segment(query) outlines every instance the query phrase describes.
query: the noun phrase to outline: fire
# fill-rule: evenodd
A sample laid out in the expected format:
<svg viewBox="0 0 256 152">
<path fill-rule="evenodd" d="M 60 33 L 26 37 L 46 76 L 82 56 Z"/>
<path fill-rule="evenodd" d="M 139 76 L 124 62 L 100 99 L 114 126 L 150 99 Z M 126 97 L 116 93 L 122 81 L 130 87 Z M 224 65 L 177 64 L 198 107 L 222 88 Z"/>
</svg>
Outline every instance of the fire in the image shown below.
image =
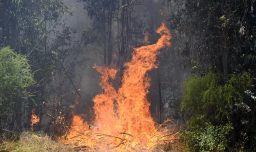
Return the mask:
<svg viewBox="0 0 256 152">
<path fill-rule="evenodd" d="M 69 132 L 64 142 L 68 144 L 72 144 L 78 146 L 86 146 L 97 151 L 152 151 L 157 144 L 161 144 L 162 141 L 173 140 L 175 136 L 166 136 L 166 132 L 159 130 L 156 125 L 151 116 L 149 107 L 150 107 L 147 96 L 150 85 L 150 80 L 147 75 L 147 72 L 157 67 L 156 63 L 157 55 L 160 49 L 171 46 L 171 41 L 172 37 L 170 31 L 164 23 L 156 31 L 161 36 L 155 44 L 148 45 L 140 47 L 134 49 L 131 60 L 125 64 L 125 69 L 122 78 L 120 89 L 115 89 L 112 84 L 111 81 L 115 79 L 117 71 L 115 68 L 105 67 L 94 67 L 101 75 L 101 85 L 103 92 L 93 98 L 94 106 L 95 119 L 91 129 L 83 120 L 80 116 L 74 115 L 72 123 Z"/>
<path fill-rule="evenodd" d="M 35 113 L 35 111 L 33 108 L 31 116 L 31 128 L 32 132 L 33 130 L 34 125 L 38 124 L 40 121 L 39 115 L 38 117 Z"/>
<path fill-rule="evenodd" d="M 73 118 L 70 130 L 69 129 L 69 133 L 66 138 L 66 139 L 68 142 L 68 144 L 71 144 L 76 146 L 80 146 L 85 144 L 87 146 L 91 146 L 91 147 L 95 146 L 94 142 L 92 142 L 92 139 L 88 138 L 90 133 L 90 129 L 86 122 L 84 122 L 84 121 L 80 116 L 76 115 Z M 86 142 L 86 144 L 83 142 L 88 141 L 90 142 Z M 63 142 L 65 142 L 64 140 Z"/>
<path fill-rule="evenodd" d="M 117 117 L 114 110 L 114 101 L 117 97 L 117 92 L 110 82 L 110 80 L 112 80 L 115 78 L 117 71 L 116 69 L 112 68 L 99 67 L 95 67 L 98 73 L 99 72 L 101 75 L 101 86 L 104 92 L 94 97 L 93 101 L 94 101 L 95 122 L 94 124 L 98 129 L 99 131 L 103 131 L 110 134 L 113 132 L 113 124 L 116 124 L 117 122 Z"/>
<path fill-rule="evenodd" d="M 153 119 L 152 119 L 149 108 L 149 103 L 147 99 L 147 95 L 150 84 L 150 79 L 146 75 L 147 72 L 157 67 L 155 63 L 156 61 L 158 51 L 166 46 L 170 46 L 171 35 L 168 29 L 164 23 L 158 28 L 157 33 L 161 35 L 160 39 L 155 44 L 144 46 L 137 48 L 135 48 L 130 62 L 126 63 L 126 69 L 123 75 L 122 84 L 118 92 L 118 96 L 117 100 L 118 102 L 119 118 L 123 131 L 127 132 L 141 139 L 139 141 L 147 142 L 151 136 L 156 130 Z"/>
</svg>

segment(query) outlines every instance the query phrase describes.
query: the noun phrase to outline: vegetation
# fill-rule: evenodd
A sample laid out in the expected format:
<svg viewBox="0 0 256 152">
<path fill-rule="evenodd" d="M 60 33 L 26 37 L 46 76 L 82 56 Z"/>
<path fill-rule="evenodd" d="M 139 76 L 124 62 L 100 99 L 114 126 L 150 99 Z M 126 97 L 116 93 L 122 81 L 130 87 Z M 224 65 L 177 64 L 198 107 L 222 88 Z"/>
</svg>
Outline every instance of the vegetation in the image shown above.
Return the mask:
<svg viewBox="0 0 256 152">
<path fill-rule="evenodd" d="M 255 143 L 256 135 L 254 130 L 255 126 L 254 114 L 255 108 L 255 97 L 250 94 L 252 87 L 252 79 L 250 75 L 246 73 L 231 76 L 227 82 L 223 82 L 221 76 L 220 76 L 211 72 L 203 76 L 191 76 L 185 83 L 184 94 L 182 98 L 181 108 L 184 113 L 187 120 L 187 125 L 182 135 L 183 140 L 192 151 L 225 151 L 231 148 L 235 149 L 255 151 Z"/>
<path fill-rule="evenodd" d="M 88 116 L 83 116 L 90 121 L 93 114 L 90 101 L 93 95 L 87 93 L 89 89 L 96 92 L 97 88 L 91 87 L 90 77 L 95 77 L 94 72 L 81 74 L 85 67 L 92 66 L 86 62 L 93 60 L 93 64 L 100 63 L 117 67 L 120 72 L 117 77 L 120 78 L 123 63 L 130 59 L 131 49 L 139 45 L 151 43 L 157 39 L 154 30 L 162 20 L 166 21 L 173 34 L 173 47 L 159 55 L 160 67 L 156 73 L 152 72 L 152 83 L 150 95 L 153 96 L 152 111 L 161 122 L 170 116 L 184 120 L 184 127 L 181 133 L 181 145 L 185 145 L 188 151 L 256 151 L 256 33 L 256 0 L 217 0 L 213 1 L 201 0 L 164 0 L 160 1 L 152 0 L 143 1 L 135 0 L 82 0 L 69 2 L 64 0 L 0 0 L 0 139 L 1 145 L 0 150 L 13 151 L 71 151 L 68 147 L 58 144 L 46 136 L 27 133 L 21 135 L 20 140 L 13 142 L 4 142 L 6 133 L 21 132 L 30 128 L 32 109 L 42 120 L 34 130 L 41 130 L 53 136 L 63 135 L 69 126 L 70 117 L 74 112 L 83 113 L 86 107 Z M 65 3 L 77 3 L 84 6 L 85 11 L 91 26 L 77 34 L 75 30 L 84 27 L 79 21 L 75 22 L 72 30 L 64 19 L 66 14 L 72 14 Z M 180 102 L 181 116 L 172 111 L 176 105 L 175 101 Z M 143 43 L 143 32 L 147 37 Z M 78 18 L 82 21 L 88 19 Z M 87 51 L 93 49 L 93 53 Z M 83 69 L 77 69 L 80 65 Z M 120 82 L 114 82 L 116 86 Z M 90 106 L 84 106 L 85 102 Z M 183 85 L 183 90 L 179 88 Z"/>
<path fill-rule="evenodd" d="M 14 51 L 7 47 L 8 48 L 4 48 L 0 49 L 0 83 L 1 81 L 0 90 L 0 120 L 1 128 L 7 128 L 10 126 L 8 125 L 13 126 L 12 130 L 13 129 L 21 124 L 18 123 L 22 123 L 16 118 L 20 118 L 20 113 L 22 112 L 20 108 L 22 104 L 22 102 L 27 102 L 26 98 L 28 98 L 31 96 L 28 91 L 29 87 L 31 87 L 34 83 L 33 75 L 31 69 L 30 65 L 29 65 L 26 57 L 18 54 L 14 52 Z"/>
<path fill-rule="evenodd" d="M 66 8 L 61 0 L 42 0 L 38 1 L 30 0 L 22 1 L 24 0 L 11 0 L 5 1 L 0 0 L 0 48 L 4 48 L 0 52 L 3 56 L 5 52 L 9 56 L 13 56 L 14 59 L 8 63 L 8 58 L 2 57 L 6 60 L 0 60 L 1 64 L 4 68 L 5 71 L 1 71 L 6 77 L 1 77 L 0 83 L 3 84 L 0 94 L 4 94 L 11 98 L 2 99 L 9 104 L 0 109 L 6 112 L 4 113 L 4 117 L 1 117 L 1 129 L 14 130 L 22 130 L 30 126 L 30 115 L 34 105 L 40 105 L 49 97 L 45 92 L 45 87 L 51 79 L 51 73 L 53 70 L 53 63 L 55 59 L 53 56 L 53 50 L 49 48 L 48 43 L 49 34 L 56 32 L 55 27 L 59 24 L 51 24 L 57 22 L 60 15 L 66 13 Z M 24 91 L 29 86 L 31 86 L 31 80 L 29 74 L 32 70 L 33 78 L 37 82 L 30 91 L 33 92 L 33 98 L 28 98 L 28 94 Z M 14 50 L 15 53 L 9 53 L 7 46 Z M 24 60 L 22 55 L 26 56 L 28 61 L 24 62 Z M 5 67 L 5 64 L 9 64 L 9 68 Z M 11 105 L 11 109 L 7 110 L 9 105 Z M 12 68 L 18 70 L 16 71 L 11 71 Z M 14 94 L 20 97 L 12 96 Z M 17 65 L 20 63 L 24 63 L 25 64 Z M 21 54 L 21 55 L 17 55 L 16 53 Z M 9 84 L 8 88 L 5 87 Z M 29 65 L 29 71 L 27 68 Z M 16 104 L 10 104 L 15 102 Z"/>
<path fill-rule="evenodd" d="M 0 51 L 0 58 L 1 62 L 0 67 L 0 81 L 2 82 L 0 90 L 2 99 L 6 99 L 11 98 L 17 96 L 26 95 L 28 94 L 26 90 L 26 89 L 32 85 L 34 81 L 33 78 L 32 72 L 27 60 L 26 57 L 23 56 L 16 53 L 12 50 L 9 48 L 2 48 Z"/>
<path fill-rule="evenodd" d="M 256 137 L 255 128 L 256 105 L 255 90 L 256 71 L 255 70 L 256 61 L 255 36 L 255 22 L 256 4 L 253 0 L 243 1 L 238 0 L 228 1 L 218 1 L 191 0 L 186 2 L 186 9 L 183 13 L 184 16 L 177 16 L 179 30 L 187 35 L 189 41 L 185 55 L 188 55 L 188 59 L 190 63 L 192 72 L 184 84 L 181 100 L 181 109 L 186 124 L 182 134 L 182 140 L 191 151 L 255 151 L 255 141 Z M 192 25 L 186 27 L 183 25 Z"/>
<path fill-rule="evenodd" d="M 18 141 L 14 142 L 10 141 L 6 141 L 0 145 L 0 150 L 2 151 L 21 152 L 72 152 L 74 151 L 72 148 L 65 145 L 63 145 L 52 140 L 47 136 L 45 135 L 32 133 L 28 132 L 25 132 L 20 135 L 20 139 Z"/>
</svg>

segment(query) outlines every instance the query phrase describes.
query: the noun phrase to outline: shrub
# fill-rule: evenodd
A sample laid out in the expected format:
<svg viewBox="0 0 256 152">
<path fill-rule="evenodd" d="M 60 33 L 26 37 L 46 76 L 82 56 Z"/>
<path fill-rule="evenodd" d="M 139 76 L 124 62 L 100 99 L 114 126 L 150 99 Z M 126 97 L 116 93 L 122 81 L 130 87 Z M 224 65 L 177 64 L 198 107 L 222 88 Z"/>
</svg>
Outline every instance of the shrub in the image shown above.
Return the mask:
<svg viewBox="0 0 256 152">
<path fill-rule="evenodd" d="M 251 102 L 252 98 L 248 96 L 248 92 L 252 89 L 252 79 L 249 74 L 245 73 L 241 74 L 231 75 L 229 79 L 225 82 L 220 76 L 211 72 L 203 76 L 192 76 L 185 82 L 184 91 L 181 104 L 181 109 L 185 116 L 187 125 L 182 134 L 182 141 L 193 151 L 224 151 L 230 148 L 243 148 L 246 143 L 253 143 L 252 140 L 255 139 L 255 134 L 252 134 L 253 128 L 255 127 L 252 109 L 255 108 L 255 102 Z M 247 144 L 247 149 L 253 149 L 253 144 Z M 246 128 L 246 130 L 242 130 L 242 128 Z M 245 127 L 246 125 L 250 127 Z"/>
<path fill-rule="evenodd" d="M 182 139 L 181 139 L 184 143 L 191 151 L 196 151 L 194 152 L 200 151 L 207 152 L 205 151 L 212 152 L 216 152 L 216 151 L 220 152 L 224 152 L 225 150 L 228 146 L 228 136 L 232 130 L 233 129 L 231 124 L 227 124 L 223 126 L 214 126 L 208 123 L 205 123 L 205 126 L 191 129 L 183 131 L 181 134 Z"/>
</svg>

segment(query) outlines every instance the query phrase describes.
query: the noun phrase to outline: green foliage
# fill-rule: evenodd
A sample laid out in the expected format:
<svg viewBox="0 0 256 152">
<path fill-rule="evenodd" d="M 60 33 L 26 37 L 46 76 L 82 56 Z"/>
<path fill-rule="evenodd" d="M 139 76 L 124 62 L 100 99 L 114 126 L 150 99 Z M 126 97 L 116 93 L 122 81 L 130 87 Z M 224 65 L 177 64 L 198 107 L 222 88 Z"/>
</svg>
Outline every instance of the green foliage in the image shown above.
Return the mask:
<svg viewBox="0 0 256 152">
<path fill-rule="evenodd" d="M 30 66 L 27 61 L 26 57 L 23 56 L 16 53 L 12 50 L 10 48 L 6 47 L 7 48 L 2 48 L 0 51 L 0 83 L 1 81 L 0 90 L 0 97 L 2 98 L 6 98 L 9 96 L 16 96 L 25 95 L 27 94 L 26 89 L 31 86 L 34 82 L 33 77 Z"/>
<path fill-rule="evenodd" d="M 0 127 L 5 129 L 12 130 L 13 128 L 20 129 L 29 127 L 29 120 L 32 106 L 35 107 L 35 105 L 39 108 L 48 96 L 45 88 L 51 80 L 54 69 L 57 65 L 56 62 L 62 59 L 58 56 L 54 55 L 60 53 L 56 48 L 52 47 L 53 43 L 49 42 L 49 35 L 55 37 L 58 33 L 57 26 L 59 30 L 64 27 L 63 22 L 59 20 L 64 13 L 68 13 L 68 9 L 64 4 L 63 0 L 6 0 L 0 2 L 0 48 L 2 47 L 9 46 L 19 53 L 25 55 L 28 59 L 30 65 L 34 75 L 34 79 L 39 83 L 33 86 L 32 90 L 34 97 L 32 98 L 27 98 L 28 94 L 22 96 L 22 90 L 15 85 L 8 85 L 11 87 L 16 86 L 16 91 L 12 88 L 8 89 L 4 89 L 10 99 L 5 99 L 1 109 L 5 109 L 6 116 L 1 115 L 1 121 L 6 123 L 0 123 Z M 17 91 L 21 91 L 21 95 L 13 96 L 9 95 L 12 94 L 17 93 Z M 32 99 L 35 102 L 27 102 Z M 5 83 L 10 83 L 9 81 L 5 81 Z M 61 41 L 61 45 L 65 42 Z M 15 113 L 11 113 L 15 109 Z"/>
<path fill-rule="evenodd" d="M 29 96 L 28 88 L 34 84 L 34 81 L 32 72 L 27 60 L 25 56 L 20 55 L 16 53 L 12 50 L 8 47 L 0 49 L 0 123 L 4 125 L 8 124 L 12 120 L 13 116 L 14 118 L 15 106 L 23 100 L 21 99 Z M 1 128 L 3 127 L 1 124 Z"/>
<path fill-rule="evenodd" d="M 195 73 L 202 76 L 192 76 L 185 82 L 184 93 L 182 98 L 181 109 L 184 113 L 187 123 L 186 131 L 192 134 L 197 134 L 198 129 L 206 133 L 207 127 L 206 123 L 216 127 L 222 127 L 227 124 L 231 124 L 233 129 L 229 135 L 229 142 L 226 148 L 241 149 L 248 151 L 256 151 L 256 117 L 256 97 L 255 84 L 256 72 L 255 67 L 256 63 L 255 34 L 255 25 L 256 3 L 253 1 L 242 1 L 238 0 L 226 1 L 217 0 L 215 1 L 193 0 L 186 1 L 185 17 L 181 17 L 180 25 L 190 40 L 188 47 L 191 53 L 190 55 L 192 70 Z M 189 147 L 193 149 L 191 141 L 195 141 L 198 145 L 199 141 L 189 136 L 184 136 L 184 141 L 190 142 Z M 211 73 L 206 74 L 209 69 L 214 69 L 219 74 Z M 198 147 L 196 151 L 201 151 Z"/>
<path fill-rule="evenodd" d="M 183 31 L 190 40 L 187 45 L 191 53 L 191 62 L 197 62 L 204 70 L 206 69 L 213 68 L 220 73 L 227 74 L 235 73 L 250 72 L 254 78 L 255 77 L 256 51 L 255 46 L 256 42 L 255 31 L 256 19 L 255 21 L 256 9 L 256 2 L 251 0 L 247 1 L 235 0 L 229 1 L 217 0 L 213 1 L 197 0 L 187 0 L 185 3 L 187 8 L 180 12 L 185 14 L 177 16 L 179 21 L 178 25 L 179 31 Z"/>
<path fill-rule="evenodd" d="M 241 124 L 241 120 L 234 115 L 239 114 L 246 114 L 250 112 L 250 108 L 247 104 L 247 97 L 246 91 L 252 89 L 252 79 L 250 75 L 246 73 L 234 75 L 233 74 L 227 82 L 223 82 L 221 76 L 220 76 L 211 72 L 203 76 L 192 76 L 185 82 L 184 93 L 182 98 L 181 109 L 184 113 L 187 120 L 187 128 L 183 134 L 183 140 L 188 146 L 193 151 L 226 151 L 231 141 L 234 141 L 235 137 L 231 136 L 231 132 L 235 134 L 241 134 L 244 131 L 238 130 L 238 126 Z M 233 144 L 239 144 L 245 140 L 237 141 Z M 253 123 L 254 121 L 248 120 L 249 123 Z M 251 131 L 249 129 L 245 131 Z M 236 130 L 236 133 L 232 132 Z M 239 135 L 233 135 L 238 137 Z M 230 139 L 228 137 L 229 135 Z"/>
<path fill-rule="evenodd" d="M 188 79 L 185 83 L 184 95 L 182 99 L 182 103 L 181 105 L 182 111 L 189 111 L 193 113 L 196 113 L 203 108 L 202 106 L 203 102 L 201 102 L 202 98 L 203 100 L 204 92 L 206 89 L 214 87 L 215 84 L 216 86 L 216 75 L 212 73 L 209 73 L 209 74 L 201 78 L 202 77 L 193 76 Z M 199 106 L 194 106 L 197 105 Z"/>
<path fill-rule="evenodd" d="M 30 49 L 30 51 L 38 51 L 43 50 L 46 44 L 45 40 L 47 39 L 48 35 L 47 22 L 51 24 L 54 20 L 56 22 L 61 14 L 67 13 L 67 9 L 61 0 L 39 0 L 35 1 L 31 0 L 24 1 L 16 0 L 12 0 L 13 6 L 15 11 L 13 13 L 9 13 L 17 20 L 17 25 L 19 32 L 20 39 L 18 40 L 19 44 L 18 45 L 23 48 L 26 49 Z M 52 28 L 58 24 L 54 25 L 53 23 Z"/>
<path fill-rule="evenodd" d="M 229 136 L 231 130 L 233 129 L 231 124 L 227 124 L 223 126 L 214 126 L 206 122 L 204 127 L 195 128 L 188 130 L 184 130 L 186 131 L 182 132 L 182 139 L 187 146 L 191 148 L 189 149 L 192 151 L 198 152 L 196 151 L 211 152 L 209 151 L 214 152 L 216 151 L 221 152 L 225 151 L 225 150 L 228 145 L 228 134 Z"/>
<path fill-rule="evenodd" d="M 55 27 L 61 24 L 57 22 L 61 15 L 68 12 L 67 8 L 62 0 L 10 0 L 3 3 L 3 12 L 0 16 L 5 22 L 4 24 L 0 22 L 0 29 L 4 30 L 3 35 L 0 35 L 0 47 L 10 46 L 20 53 L 25 54 L 29 59 L 30 64 L 33 65 L 32 67 L 35 72 L 35 79 L 38 81 L 48 80 L 52 69 L 51 66 L 52 62 L 53 51 L 49 47 L 48 41 L 49 33 L 55 33 Z M 35 92 L 39 92 L 38 90 Z"/>
<path fill-rule="evenodd" d="M 225 83 L 221 85 L 221 77 L 211 72 L 206 75 L 201 77 L 195 76 L 190 77 L 185 83 L 184 93 L 182 99 L 181 107 L 182 111 L 186 111 L 186 113 L 190 113 L 194 115 L 201 115 L 208 111 L 209 113 L 205 116 L 209 116 L 210 119 L 213 114 L 221 121 L 223 120 L 225 121 L 230 120 L 230 114 L 234 107 L 234 105 L 243 102 L 244 97 L 246 89 L 250 88 L 252 84 L 252 80 L 249 74 L 245 73 L 240 75 L 234 75 Z"/>
</svg>

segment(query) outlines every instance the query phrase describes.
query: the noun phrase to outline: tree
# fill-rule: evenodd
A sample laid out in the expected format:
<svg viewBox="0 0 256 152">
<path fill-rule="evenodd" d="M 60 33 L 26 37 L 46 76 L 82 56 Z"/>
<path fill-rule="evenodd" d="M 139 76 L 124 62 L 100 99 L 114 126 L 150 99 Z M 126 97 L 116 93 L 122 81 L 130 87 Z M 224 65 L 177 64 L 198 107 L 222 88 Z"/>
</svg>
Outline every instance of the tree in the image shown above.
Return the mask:
<svg viewBox="0 0 256 152">
<path fill-rule="evenodd" d="M 256 54 L 255 49 L 255 12 L 256 3 L 252 0 L 242 1 L 238 0 L 230 1 L 215 1 L 193 0 L 187 0 L 184 11 L 180 15 L 176 16 L 177 24 L 176 25 L 181 33 L 185 34 L 188 41 L 188 45 L 191 62 L 193 67 L 197 67 L 200 66 L 202 71 L 210 69 L 214 69 L 225 76 L 226 80 L 229 74 L 236 73 L 240 73 L 244 71 L 252 72 L 255 77 L 255 58 Z"/>
<path fill-rule="evenodd" d="M 253 128 L 255 128 L 255 85 L 256 72 L 255 69 L 256 62 L 255 39 L 255 2 L 250 0 L 246 1 L 241 1 L 237 0 L 231 1 L 209 1 L 193 0 L 191 1 L 186 1 L 186 10 L 180 20 L 179 28 L 185 33 L 189 40 L 188 47 L 190 52 L 189 57 L 191 62 L 192 74 L 185 83 L 181 106 L 185 115 L 186 127 L 184 135 L 184 140 L 189 144 L 192 151 L 221 151 L 216 147 L 210 145 L 214 143 L 220 143 L 218 138 L 214 138 L 213 134 L 224 138 L 220 141 L 228 140 L 224 144 L 226 150 L 235 149 L 254 151 L 256 134 Z M 214 139 L 210 143 L 208 139 Z M 225 131 L 225 127 L 230 129 Z"/>
<path fill-rule="evenodd" d="M 93 25 L 97 32 L 98 31 L 100 34 L 102 38 L 103 36 L 104 52 L 104 64 L 109 65 L 111 64 L 112 60 L 112 51 L 113 47 L 112 36 L 112 30 L 113 20 L 116 15 L 118 10 L 119 2 L 118 0 L 81 0 L 85 2 L 85 7 L 88 12 L 89 17 L 90 16 L 93 21 Z"/>
<path fill-rule="evenodd" d="M 28 90 L 35 82 L 33 78 L 33 74 L 32 73 L 31 68 L 26 57 L 22 55 L 16 53 L 10 48 L 8 47 L 0 49 L 0 107 L 0 125 L 1 129 L 22 129 L 27 122 L 29 118 L 23 119 L 24 112 L 23 107 L 24 104 L 29 105 L 24 102 L 28 102 L 27 98 L 31 96 Z"/>
<path fill-rule="evenodd" d="M 50 41 L 49 34 L 54 35 L 58 20 L 61 15 L 67 12 L 67 9 L 64 4 L 62 0 L 40 0 L 36 1 L 32 0 L 4 0 L 0 2 L 0 47 L 9 46 L 17 52 L 26 56 L 33 72 L 37 85 L 34 86 L 32 91 L 34 95 L 33 100 L 36 101 L 28 105 L 21 105 L 22 109 L 23 108 L 27 110 L 22 112 L 30 115 L 33 106 L 39 106 L 48 98 L 49 94 L 45 93 L 45 88 L 47 84 L 51 81 L 55 65 L 54 65 L 56 58 L 55 59 L 56 50 L 51 49 L 49 42 Z M 27 123 L 29 121 L 23 121 Z"/>
</svg>

